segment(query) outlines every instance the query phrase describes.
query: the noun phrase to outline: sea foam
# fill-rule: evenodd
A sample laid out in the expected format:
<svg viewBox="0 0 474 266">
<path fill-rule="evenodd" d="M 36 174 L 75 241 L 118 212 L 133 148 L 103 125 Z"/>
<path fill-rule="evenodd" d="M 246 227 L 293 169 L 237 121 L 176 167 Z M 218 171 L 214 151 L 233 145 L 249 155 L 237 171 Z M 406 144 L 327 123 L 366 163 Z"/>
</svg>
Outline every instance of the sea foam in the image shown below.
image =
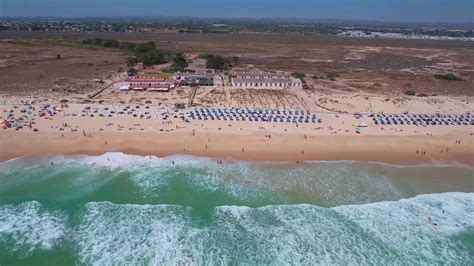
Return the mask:
<svg viewBox="0 0 474 266">
<path fill-rule="evenodd" d="M 118 153 L 108 153 L 100 156 L 53 156 L 36 160 L 18 159 L 0 164 L 0 225 L 0 252 L 5 251 L 19 257 L 29 257 L 36 250 L 50 254 L 67 250 L 79 264 L 105 265 L 180 264 L 192 265 L 209 264 L 300 264 L 305 265 L 326 264 L 443 264 L 470 265 L 474 263 L 472 253 L 474 226 L 474 193 L 454 193 L 426 194 L 410 198 L 394 177 L 421 182 L 436 172 L 442 177 L 448 173 L 460 175 L 465 181 L 472 177 L 472 169 L 449 167 L 401 167 L 374 163 L 342 162 L 267 163 L 227 160 L 222 164 L 209 158 L 179 155 L 165 158 L 135 156 Z M 409 186 L 407 191 L 411 191 L 417 186 Z"/>
<path fill-rule="evenodd" d="M 402 201 L 325 208 L 307 204 L 295 205 L 279 205 L 254 208 L 234 206 L 223 206 L 215 208 L 211 220 L 204 225 L 192 218 L 192 210 L 186 207 L 169 205 L 120 205 L 109 203 L 88 203 L 84 220 L 76 232 L 79 243 L 82 263 L 90 264 L 155 264 L 159 263 L 168 264 L 180 263 L 199 264 L 209 263 L 216 264 L 292 264 L 436 264 L 440 263 L 471 264 L 473 260 L 468 251 L 470 249 L 452 238 L 461 233 L 472 232 L 472 204 L 474 193 L 447 193 L 420 196 Z M 432 217 L 432 222 L 427 221 L 427 217 Z"/>
<path fill-rule="evenodd" d="M 0 206 L 0 243 L 5 246 L 9 247 L 9 251 L 15 253 L 20 252 L 22 256 L 27 255 L 36 249 L 52 249 L 61 239 L 67 233 L 66 222 L 66 216 L 56 213 L 51 213 L 43 209 L 41 203 L 34 201 L 14 205 L 10 205 Z"/>
</svg>

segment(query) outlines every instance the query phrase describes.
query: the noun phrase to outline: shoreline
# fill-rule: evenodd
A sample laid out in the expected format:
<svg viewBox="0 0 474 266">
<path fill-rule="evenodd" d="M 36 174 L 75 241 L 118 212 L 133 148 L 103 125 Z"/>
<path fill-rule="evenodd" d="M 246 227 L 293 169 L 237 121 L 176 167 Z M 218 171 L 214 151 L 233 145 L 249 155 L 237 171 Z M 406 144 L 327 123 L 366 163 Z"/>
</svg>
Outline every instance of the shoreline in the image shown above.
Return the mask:
<svg viewBox="0 0 474 266">
<path fill-rule="evenodd" d="M 459 165 L 474 166 L 474 146 L 470 138 L 463 141 L 463 145 L 455 145 L 454 141 L 460 137 L 455 135 L 426 136 L 311 136 L 307 140 L 299 133 L 282 135 L 276 134 L 270 141 L 259 134 L 203 133 L 194 136 L 187 132 L 159 133 L 142 132 L 138 133 L 128 133 L 96 132 L 92 135 L 85 137 L 80 133 L 65 133 L 63 138 L 61 133 L 47 132 L 2 132 L 0 142 L 0 162 L 21 157 L 36 157 L 61 154 L 66 155 L 86 155 L 95 156 L 110 152 L 120 152 L 131 155 L 166 157 L 176 155 L 191 155 L 225 160 L 229 158 L 248 161 L 284 162 L 323 161 L 353 161 L 383 163 L 404 166 L 427 165 Z M 417 150 L 426 151 L 426 155 L 417 154 Z M 439 152 L 445 148 L 449 148 L 449 152 Z"/>
</svg>

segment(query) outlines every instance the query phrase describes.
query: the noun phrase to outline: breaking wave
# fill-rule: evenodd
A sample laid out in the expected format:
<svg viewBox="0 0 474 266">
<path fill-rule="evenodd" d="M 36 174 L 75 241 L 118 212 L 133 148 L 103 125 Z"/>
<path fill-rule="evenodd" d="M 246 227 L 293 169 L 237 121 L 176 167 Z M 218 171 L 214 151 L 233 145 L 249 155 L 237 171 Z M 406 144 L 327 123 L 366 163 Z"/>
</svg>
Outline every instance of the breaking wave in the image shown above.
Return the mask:
<svg viewBox="0 0 474 266">
<path fill-rule="evenodd" d="M 396 264 L 441 264 L 474 265 L 474 193 L 453 192 L 437 193 L 439 189 L 426 183 L 433 176 L 444 176 L 454 180 L 473 180 L 473 169 L 468 167 L 402 167 L 373 163 L 347 162 L 306 162 L 296 165 L 289 163 L 262 163 L 227 160 L 222 164 L 208 158 L 185 156 L 175 156 L 163 158 L 132 156 L 119 153 L 110 153 L 100 156 L 54 156 L 37 160 L 15 159 L 0 164 L 0 264 L 17 264 L 34 263 L 59 258 L 56 262 L 72 261 L 78 264 L 108 265 L 179 264 L 195 265 L 204 264 Z"/>
</svg>

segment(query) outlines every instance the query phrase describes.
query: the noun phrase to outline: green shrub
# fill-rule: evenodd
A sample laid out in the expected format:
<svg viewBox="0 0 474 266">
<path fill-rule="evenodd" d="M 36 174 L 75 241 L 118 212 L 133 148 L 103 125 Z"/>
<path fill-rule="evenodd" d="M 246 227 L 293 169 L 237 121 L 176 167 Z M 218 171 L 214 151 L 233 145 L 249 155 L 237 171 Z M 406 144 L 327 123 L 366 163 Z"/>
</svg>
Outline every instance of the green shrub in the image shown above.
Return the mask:
<svg viewBox="0 0 474 266">
<path fill-rule="evenodd" d="M 459 81 L 463 80 L 459 77 L 451 73 L 446 73 L 448 74 L 434 74 L 433 76 L 437 79 L 442 80 L 455 81 Z"/>
<path fill-rule="evenodd" d="M 335 73 L 328 73 L 327 76 L 328 79 L 333 80 L 334 80 L 339 77 L 339 74 Z"/>
<path fill-rule="evenodd" d="M 416 94 L 417 93 L 413 90 L 406 90 L 405 93 L 406 95 L 411 96 L 415 96 Z"/>
<path fill-rule="evenodd" d="M 137 70 L 135 68 L 131 67 L 127 70 L 128 77 L 129 76 L 135 76 L 137 74 Z"/>
<path fill-rule="evenodd" d="M 300 79 L 305 77 L 306 76 L 304 72 L 294 72 L 293 71 L 292 76 L 296 78 L 300 78 Z"/>
</svg>

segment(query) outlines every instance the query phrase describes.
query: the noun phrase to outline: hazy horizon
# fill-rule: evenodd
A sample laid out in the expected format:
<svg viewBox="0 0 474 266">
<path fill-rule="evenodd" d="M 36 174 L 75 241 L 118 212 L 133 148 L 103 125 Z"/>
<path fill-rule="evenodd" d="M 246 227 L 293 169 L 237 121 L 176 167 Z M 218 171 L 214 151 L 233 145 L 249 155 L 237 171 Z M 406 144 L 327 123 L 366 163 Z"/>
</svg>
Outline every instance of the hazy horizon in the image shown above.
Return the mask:
<svg viewBox="0 0 474 266">
<path fill-rule="evenodd" d="M 474 6 L 470 0 L 387 0 L 383 1 L 371 0 L 342 0 L 338 1 L 328 0 L 242 0 L 238 1 L 220 0 L 176 0 L 172 2 L 165 2 L 149 0 L 138 0 L 134 1 L 122 0 L 0 0 L 0 17 L 7 17 L 127 17 L 150 16 L 187 17 L 214 18 L 287 19 L 328 19 L 415 23 L 419 22 L 430 23 L 473 23 L 472 11 Z"/>
</svg>

